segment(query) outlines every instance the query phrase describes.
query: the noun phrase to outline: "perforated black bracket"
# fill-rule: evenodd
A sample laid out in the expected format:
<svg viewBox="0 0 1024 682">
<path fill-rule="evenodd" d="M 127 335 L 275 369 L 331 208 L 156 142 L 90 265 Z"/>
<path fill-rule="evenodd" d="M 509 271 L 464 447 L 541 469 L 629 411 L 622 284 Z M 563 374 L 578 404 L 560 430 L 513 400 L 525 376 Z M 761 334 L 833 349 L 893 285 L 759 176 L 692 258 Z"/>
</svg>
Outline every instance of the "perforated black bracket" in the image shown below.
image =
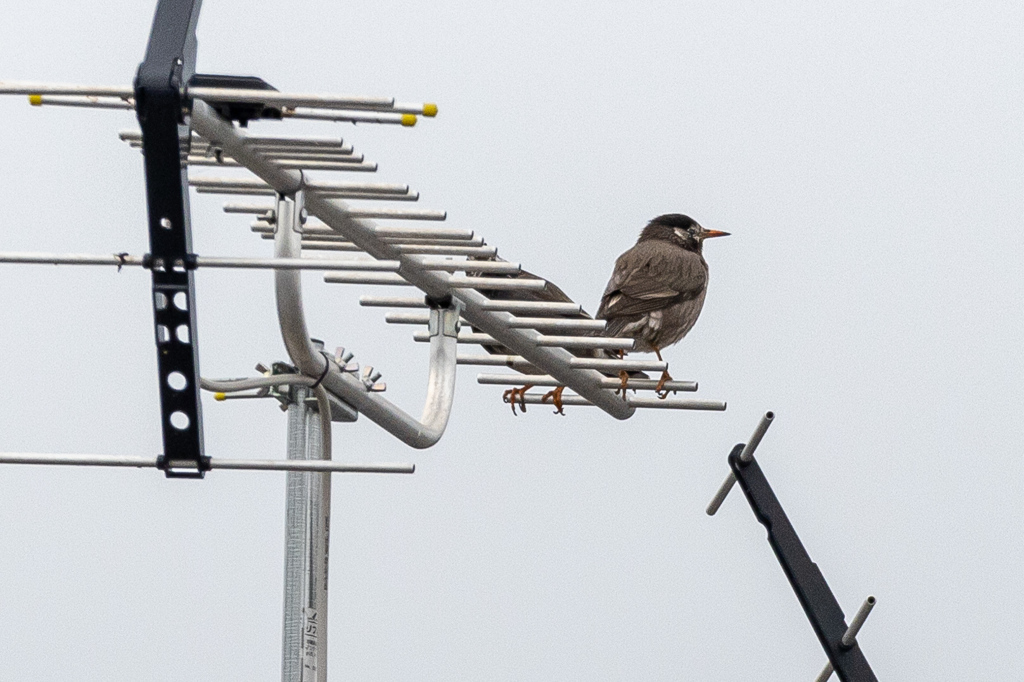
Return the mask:
<svg viewBox="0 0 1024 682">
<path fill-rule="evenodd" d="M 768 531 L 768 540 L 837 675 L 842 682 L 878 682 L 876 677 L 855 640 L 848 648 L 841 641 L 848 628 L 843 612 L 817 565 L 812 561 L 758 464 L 753 457 L 750 462 L 744 462 L 739 458 L 744 446 L 740 444 L 733 449 L 728 458 L 729 464 L 755 515 Z"/>
<path fill-rule="evenodd" d="M 144 60 L 139 66 L 134 86 L 137 116 L 141 127 L 147 197 L 155 331 L 157 350 L 164 455 L 158 460 L 168 477 L 202 478 L 209 463 L 204 454 L 200 392 L 194 277 L 189 204 L 187 170 L 183 160 L 188 156 L 191 134 L 184 88 L 196 67 L 196 27 L 202 0 L 159 0 Z"/>
</svg>

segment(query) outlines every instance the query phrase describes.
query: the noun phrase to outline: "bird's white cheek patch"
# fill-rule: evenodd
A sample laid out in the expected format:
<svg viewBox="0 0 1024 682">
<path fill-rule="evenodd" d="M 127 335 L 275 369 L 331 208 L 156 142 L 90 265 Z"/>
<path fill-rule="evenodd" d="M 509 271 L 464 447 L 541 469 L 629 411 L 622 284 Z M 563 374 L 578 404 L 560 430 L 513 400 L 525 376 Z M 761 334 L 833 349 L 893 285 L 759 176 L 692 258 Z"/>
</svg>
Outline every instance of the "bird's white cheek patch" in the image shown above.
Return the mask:
<svg viewBox="0 0 1024 682">
<path fill-rule="evenodd" d="M 688 234 L 684 229 L 680 228 L 674 228 L 674 231 L 679 237 L 684 239 L 688 237 Z"/>
</svg>

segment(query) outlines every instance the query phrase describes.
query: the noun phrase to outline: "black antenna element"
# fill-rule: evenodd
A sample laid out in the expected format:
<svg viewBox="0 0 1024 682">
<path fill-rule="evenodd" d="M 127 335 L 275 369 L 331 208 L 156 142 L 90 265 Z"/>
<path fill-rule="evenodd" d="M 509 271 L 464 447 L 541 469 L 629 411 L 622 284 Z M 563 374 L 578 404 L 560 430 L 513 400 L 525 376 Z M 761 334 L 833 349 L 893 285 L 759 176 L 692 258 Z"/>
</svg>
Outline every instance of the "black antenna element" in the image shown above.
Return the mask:
<svg viewBox="0 0 1024 682">
<path fill-rule="evenodd" d="M 757 462 L 751 455 L 749 463 L 739 459 L 745 445 L 739 443 L 728 456 L 729 465 L 757 518 L 767 529 L 769 542 L 794 590 L 833 668 L 842 682 L 876 682 L 878 681 L 855 639 L 848 646 L 842 642 L 848 628 L 843 612 L 817 565 L 812 561 Z"/>
<path fill-rule="evenodd" d="M 195 71 L 197 41 L 195 32 L 202 0 L 159 0 L 144 60 L 139 66 L 134 86 L 135 106 L 142 133 L 150 241 L 149 267 L 152 273 L 154 317 L 158 360 L 164 453 L 157 463 L 169 477 L 203 477 L 210 464 L 204 453 L 200 392 L 194 277 L 195 257 L 192 246 L 186 163 L 191 139 L 185 86 Z"/>
</svg>

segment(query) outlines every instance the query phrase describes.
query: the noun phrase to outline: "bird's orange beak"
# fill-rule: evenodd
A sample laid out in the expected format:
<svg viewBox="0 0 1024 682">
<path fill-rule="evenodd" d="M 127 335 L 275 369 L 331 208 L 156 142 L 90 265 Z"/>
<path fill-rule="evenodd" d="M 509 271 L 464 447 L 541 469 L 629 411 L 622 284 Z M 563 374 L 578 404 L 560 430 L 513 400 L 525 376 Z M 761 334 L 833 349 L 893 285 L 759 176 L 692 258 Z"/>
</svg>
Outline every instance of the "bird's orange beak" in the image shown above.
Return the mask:
<svg viewBox="0 0 1024 682">
<path fill-rule="evenodd" d="M 718 237 L 725 236 L 730 236 L 731 233 L 715 230 L 704 230 L 701 236 L 705 239 L 708 238 Z"/>
</svg>

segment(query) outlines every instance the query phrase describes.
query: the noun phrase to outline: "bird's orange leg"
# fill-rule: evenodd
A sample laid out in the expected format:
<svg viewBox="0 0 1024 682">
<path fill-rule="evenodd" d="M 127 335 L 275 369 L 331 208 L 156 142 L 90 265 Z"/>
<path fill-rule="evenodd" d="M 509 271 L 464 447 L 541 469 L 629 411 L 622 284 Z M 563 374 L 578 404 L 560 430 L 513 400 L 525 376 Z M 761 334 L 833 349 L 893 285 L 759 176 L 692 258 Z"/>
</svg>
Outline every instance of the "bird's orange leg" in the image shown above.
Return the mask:
<svg viewBox="0 0 1024 682">
<path fill-rule="evenodd" d="M 541 401 L 542 403 L 546 403 L 550 397 L 555 408 L 555 414 L 565 415 L 562 402 L 562 394 L 566 386 L 559 386 L 542 396 Z"/>
<path fill-rule="evenodd" d="M 629 377 L 629 373 L 624 370 L 619 371 L 620 386 L 616 391 L 616 396 L 621 392 L 623 398 L 625 401 L 627 394 L 627 386 Z M 623 360 L 626 356 L 626 351 L 622 349 L 619 349 L 615 351 L 618 355 L 618 359 Z"/>
<path fill-rule="evenodd" d="M 505 391 L 502 396 L 503 402 L 510 404 L 513 414 L 516 415 L 516 403 L 518 401 L 523 412 L 526 413 L 525 393 L 535 386 L 532 384 L 528 384 L 518 388 L 512 388 Z"/>
<path fill-rule="evenodd" d="M 661 400 L 667 398 L 669 391 L 663 390 L 666 383 L 672 379 L 666 368 L 662 373 L 658 383 L 655 388 L 655 392 Z M 655 352 L 659 361 L 662 362 L 664 361 L 660 353 L 660 349 L 654 347 Z"/>
</svg>

